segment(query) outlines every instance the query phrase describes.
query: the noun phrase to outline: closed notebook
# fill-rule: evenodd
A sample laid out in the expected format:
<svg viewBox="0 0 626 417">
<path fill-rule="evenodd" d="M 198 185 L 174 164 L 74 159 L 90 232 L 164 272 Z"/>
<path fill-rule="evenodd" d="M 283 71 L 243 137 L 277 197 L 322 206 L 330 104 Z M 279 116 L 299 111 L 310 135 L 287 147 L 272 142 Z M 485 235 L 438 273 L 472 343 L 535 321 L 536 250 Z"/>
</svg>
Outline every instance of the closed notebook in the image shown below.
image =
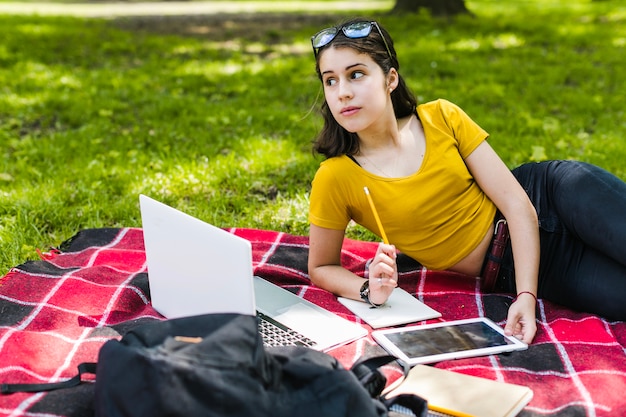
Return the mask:
<svg viewBox="0 0 626 417">
<path fill-rule="evenodd" d="M 441 317 L 442 314 L 428 306 L 406 291 L 398 287 L 393 290 L 386 303 L 377 308 L 373 307 L 368 303 L 360 301 L 339 297 L 338 300 L 356 315 L 370 325 L 374 329 L 399 325 L 432 319 Z"/>
<path fill-rule="evenodd" d="M 514 417 L 529 403 L 533 396 L 533 392 L 529 387 L 513 384 L 500 382 L 441 369 L 426 365 L 417 365 L 411 369 L 406 379 L 402 383 L 387 394 L 390 397 L 405 393 L 416 394 L 427 400 L 429 409 L 442 413 L 437 415 L 467 417 Z"/>
</svg>

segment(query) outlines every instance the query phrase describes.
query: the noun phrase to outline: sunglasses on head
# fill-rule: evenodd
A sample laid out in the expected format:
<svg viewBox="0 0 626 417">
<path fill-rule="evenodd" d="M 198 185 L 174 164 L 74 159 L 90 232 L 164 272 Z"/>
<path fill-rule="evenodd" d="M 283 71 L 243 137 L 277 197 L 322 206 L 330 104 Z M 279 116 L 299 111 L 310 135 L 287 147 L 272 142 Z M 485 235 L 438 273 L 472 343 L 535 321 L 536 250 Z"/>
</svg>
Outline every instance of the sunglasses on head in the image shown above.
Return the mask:
<svg viewBox="0 0 626 417">
<path fill-rule="evenodd" d="M 319 49 L 327 45 L 338 35 L 340 31 L 348 38 L 355 39 L 368 37 L 371 32 L 373 26 L 375 26 L 384 43 L 389 56 L 392 60 L 392 55 L 386 40 L 378 24 L 374 21 L 362 21 L 347 24 L 339 27 L 330 27 L 322 30 L 310 38 L 311 39 L 314 55 L 317 59 Z"/>
</svg>

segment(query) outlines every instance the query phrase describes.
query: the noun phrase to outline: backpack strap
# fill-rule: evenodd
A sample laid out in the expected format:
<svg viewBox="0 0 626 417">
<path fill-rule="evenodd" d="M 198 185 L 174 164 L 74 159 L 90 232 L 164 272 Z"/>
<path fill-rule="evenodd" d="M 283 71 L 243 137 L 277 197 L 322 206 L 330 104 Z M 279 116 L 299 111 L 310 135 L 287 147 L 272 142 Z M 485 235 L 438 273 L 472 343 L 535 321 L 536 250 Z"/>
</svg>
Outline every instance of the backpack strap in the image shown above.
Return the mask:
<svg viewBox="0 0 626 417">
<path fill-rule="evenodd" d="M 390 412 L 389 416 L 404 416 L 427 417 L 430 415 L 427 401 L 419 396 L 412 394 L 401 394 L 391 398 L 384 398 L 381 400 Z"/>
<path fill-rule="evenodd" d="M 382 355 L 361 360 L 355 363 L 351 368 L 351 370 L 357 378 L 370 394 L 373 397 L 377 397 L 384 389 L 387 381 L 385 377 L 378 369 L 383 366 L 395 361 L 403 368 L 404 379 L 408 374 L 410 367 L 405 362 L 391 355 Z"/>
<path fill-rule="evenodd" d="M 92 374 L 96 374 L 96 363 L 86 362 L 78 365 L 78 374 L 70 379 L 64 381 L 53 383 L 27 384 L 0 384 L 0 393 L 5 394 L 10 394 L 20 392 L 36 392 L 49 391 L 77 386 L 82 382 L 82 375 L 86 373 Z"/>
<path fill-rule="evenodd" d="M 395 361 L 402 367 L 403 373 L 403 378 L 395 382 L 391 386 L 396 386 L 403 382 L 410 370 L 410 366 L 405 362 L 391 355 L 381 355 L 383 356 L 372 357 L 359 361 L 352 366 L 351 370 L 360 382 L 373 398 L 378 398 L 390 412 L 390 415 L 403 415 L 419 417 L 427 417 L 428 414 L 427 401 L 417 395 L 409 394 L 403 394 L 390 398 L 380 395 L 385 388 L 387 380 L 383 374 L 377 369 L 383 366 Z"/>
</svg>

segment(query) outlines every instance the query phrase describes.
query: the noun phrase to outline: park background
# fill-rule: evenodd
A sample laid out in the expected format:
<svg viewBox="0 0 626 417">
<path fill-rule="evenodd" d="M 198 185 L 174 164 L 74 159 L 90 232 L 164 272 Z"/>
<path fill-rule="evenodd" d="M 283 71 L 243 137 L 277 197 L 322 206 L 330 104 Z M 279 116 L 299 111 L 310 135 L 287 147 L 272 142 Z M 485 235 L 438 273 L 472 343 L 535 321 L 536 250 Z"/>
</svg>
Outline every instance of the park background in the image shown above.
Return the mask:
<svg viewBox="0 0 626 417">
<path fill-rule="evenodd" d="M 0 275 L 87 228 L 141 226 L 137 195 L 144 193 L 220 227 L 248 227 L 306 235 L 310 183 L 321 159 L 311 153 L 311 143 L 322 123 L 317 110 L 323 97 L 314 69 L 310 35 L 348 16 L 367 16 L 378 20 L 389 30 L 396 43 L 402 73 L 421 103 L 442 97 L 456 103 L 491 134 L 490 142 L 510 168 L 529 161 L 569 158 L 594 163 L 626 180 L 626 99 L 626 5 L 621 1 L 560 0 L 465 1 L 471 15 L 433 17 L 428 12 L 391 14 L 392 2 L 334 2 L 290 2 L 289 10 L 277 10 L 277 3 L 214 2 L 218 4 L 240 4 L 238 11 L 207 13 L 170 13 L 154 7 L 139 17 L 106 12 L 96 17 L 28 11 L 32 3 L 0 2 Z M 348 236 L 368 240 L 374 236 L 352 225 Z M 80 10 L 81 4 L 68 2 L 66 10 Z"/>
</svg>

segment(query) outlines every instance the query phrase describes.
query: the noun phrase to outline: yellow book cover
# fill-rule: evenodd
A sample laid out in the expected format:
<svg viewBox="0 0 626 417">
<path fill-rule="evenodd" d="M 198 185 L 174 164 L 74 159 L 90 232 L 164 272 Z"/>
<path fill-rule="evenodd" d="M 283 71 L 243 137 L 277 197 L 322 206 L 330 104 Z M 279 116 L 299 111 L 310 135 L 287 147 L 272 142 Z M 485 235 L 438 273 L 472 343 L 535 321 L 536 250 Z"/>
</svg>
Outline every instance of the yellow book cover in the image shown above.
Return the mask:
<svg viewBox="0 0 626 417">
<path fill-rule="evenodd" d="M 529 403 L 533 396 L 532 390 L 524 386 L 496 381 L 437 368 L 426 365 L 417 365 L 411 369 L 406 379 L 399 385 L 386 393 L 387 398 L 402 394 L 415 394 L 427 400 L 429 409 L 442 414 L 458 417 L 514 417 Z"/>
</svg>

